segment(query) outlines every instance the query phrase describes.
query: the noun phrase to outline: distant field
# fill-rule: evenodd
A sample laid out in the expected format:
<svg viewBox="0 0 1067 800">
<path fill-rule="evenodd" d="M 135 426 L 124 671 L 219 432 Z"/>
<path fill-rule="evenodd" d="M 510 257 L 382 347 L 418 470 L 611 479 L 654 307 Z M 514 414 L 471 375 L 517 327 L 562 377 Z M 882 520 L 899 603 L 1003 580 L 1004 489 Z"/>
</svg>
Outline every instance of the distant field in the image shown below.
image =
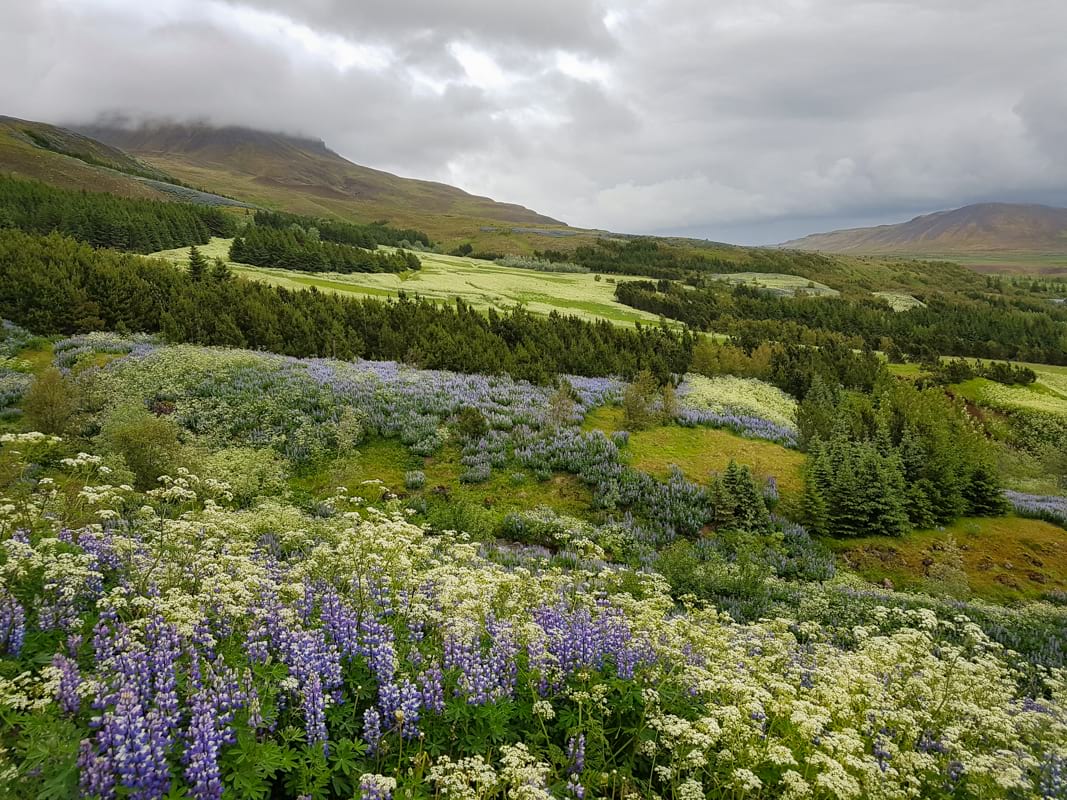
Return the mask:
<svg viewBox="0 0 1067 800">
<path fill-rule="evenodd" d="M 399 291 L 441 301 L 460 297 L 479 309 L 504 308 L 523 303 L 531 312 L 545 314 L 556 311 L 589 319 L 603 318 L 618 324 L 657 323 L 659 318 L 655 315 L 625 306 L 614 300 L 614 281 L 605 277 L 598 281 L 592 274 L 546 273 L 501 266 L 488 261 L 420 252 L 421 271 L 401 274 L 365 273 L 343 275 L 331 273 L 315 274 L 256 267 L 230 262 L 235 272 L 246 277 L 289 288 L 306 288 L 314 286 L 322 290 L 373 296 L 395 296 Z M 199 249 L 207 256 L 227 259 L 231 240 L 217 238 Z M 153 254 L 173 261 L 184 262 L 189 254 L 186 248 Z"/>
<path fill-rule="evenodd" d="M 980 405 L 1008 411 L 1017 409 L 1043 412 L 1067 418 L 1067 387 L 1062 386 L 1067 383 L 1067 377 L 1059 374 L 1040 372 L 1038 381 L 1029 386 L 1007 386 L 982 378 L 977 378 L 952 387 L 959 395 Z"/>
<path fill-rule="evenodd" d="M 925 256 L 929 258 L 941 258 L 959 263 L 978 272 L 994 274 L 1019 274 L 1053 276 L 1067 276 L 1067 254 L 1061 253 L 1034 254 L 1030 253 L 1013 253 L 1009 252 L 996 254 Z"/>
<path fill-rule="evenodd" d="M 709 275 L 710 278 L 733 284 L 743 284 L 766 289 L 783 295 L 793 295 L 801 292 L 813 295 L 824 296 L 837 296 L 839 292 L 821 283 L 796 275 L 780 273 L 740 272 L 738 273 L 724 273 Z"/>
<path fill-rule="evenodd" d="M 926 305 L 911 295 L 899 292 L 881 291 L 872 293 L 876 296 L 885 299 L 895 311 L 905 311 L 911 308 L 922 307 Z"/>
<path fill-rule="evenodd" d="M 1028 386 L 1008 386 L 982 378 L 977 378 L 952 386 L 953 392 L 977 405 L 1002 411 L 1027 410 L 1049 413 L 1067 418 L 1067 366 L 1050 365 L 1022 362 L 1009 362 L 1031 368 L 1039 376 L 1036 382 Z M 890 372 L 901 377 L 916 378 L 924 373 L 919 364 L 888 364 Z"/>
</svg>

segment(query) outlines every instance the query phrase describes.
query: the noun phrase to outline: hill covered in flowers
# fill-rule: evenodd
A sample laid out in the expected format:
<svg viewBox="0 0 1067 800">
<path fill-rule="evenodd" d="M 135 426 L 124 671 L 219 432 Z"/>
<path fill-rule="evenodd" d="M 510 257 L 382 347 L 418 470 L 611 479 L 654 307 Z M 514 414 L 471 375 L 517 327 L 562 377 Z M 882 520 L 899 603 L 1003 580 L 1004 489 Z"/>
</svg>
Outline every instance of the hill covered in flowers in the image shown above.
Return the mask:
<svg viewBox="0 0 1067 800">
<path fill-rule="evenodd" d="M 803 499 L 780 494 L 775 477 L 732 462 L 718 474 L 697 478 L 678 466 L 661 476 L 642 471 L 628 449 L 641 431 L 601 431 L 580 423 L 617 409 L 628 423 L 667 418 L 666 430 L 717 429 L 739 455 L 753 444 L 793 454 L 818 405 L 800 403 L 758 380 L 688 380 L 678 393 L 641 393 L 639 383 L 571 376 L 545 387 L 499 376 L 420 370 L 390 362 L 300 359 L 257 352 L 164 344 L 150 337 L 96 334 L 48 343 L 8 325 L 6 375 L 24 414 L 4 412 L 0 460 L 0 797 L 178 798 L 374 798 L 1063 797 L 1067 746 L 1067 609 L 1050 601 L 1000 607 L 958 594 L 905 593 L 873 587 L 838 569 L 833 555 L 798 522 Z M 1015 493 L 1008 497 L 1022 512 L 1056 521 L 1056 499 Z M 959 578 L 947 557 L 936 574 Z M 35 422 L 62 434 L 27 430 Z"/>
</svg>

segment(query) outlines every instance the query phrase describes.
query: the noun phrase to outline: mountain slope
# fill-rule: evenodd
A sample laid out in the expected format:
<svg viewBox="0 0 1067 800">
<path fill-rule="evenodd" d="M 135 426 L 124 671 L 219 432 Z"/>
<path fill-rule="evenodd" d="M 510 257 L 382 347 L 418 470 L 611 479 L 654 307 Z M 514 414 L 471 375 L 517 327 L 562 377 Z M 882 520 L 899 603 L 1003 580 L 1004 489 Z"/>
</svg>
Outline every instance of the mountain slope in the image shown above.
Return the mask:
<svg viewBox="0 0 1067 800">
<path fill-rule="evenodd" d="M 517 205 L 496 202 L 444 184 L 401 177 L 355 164 L 327 148 L 323 142 L 237 127 L 217 128 L 189 125 L 160 125 L 135 129 L 107 127 L 81 127 L 82 132 L 137 156 L 142 160 L 189 183 L 256 203 L 297 213 L 336 216 L 365 221 L 384 219 L 391 223 L 419 227 L 436 236 L 445 237 L 475 234 L 487 223 L 563 226 L 560 222 Z"/>
<path fill-rule="evenodd" d="M 837 253 L 934 255 L 1067 254 L 1067 209 L 1047 206 L 998 203 L 986 203 L 920 216 L 904 223 L 815 234 L 785 243 L 781 247 Z"/>
<path fill-rule="evenodd" d="M 0 173 L 37 180 L 65 189 L 105 192 L 125 197 L 164 200 L 176 200 L 203 204 L 244 206 L 249 204 L 181 185 L 169 174 L 133 157 L 117 148 L 71 130 L 44 123 L 0 116 Z"/>
<path fill-rule="evenodd" d="M 169 177 L 160 171 L 131 157 L 120 150 L 73 131 L 43 123 L 0 116 L 0 172 L 38 180 L 67 189 L 87 189 L 110 192 L 122 196 L 162 199 L 163 193 L 137 177 L 148 176 L 164 182 Z"/>
</svg>

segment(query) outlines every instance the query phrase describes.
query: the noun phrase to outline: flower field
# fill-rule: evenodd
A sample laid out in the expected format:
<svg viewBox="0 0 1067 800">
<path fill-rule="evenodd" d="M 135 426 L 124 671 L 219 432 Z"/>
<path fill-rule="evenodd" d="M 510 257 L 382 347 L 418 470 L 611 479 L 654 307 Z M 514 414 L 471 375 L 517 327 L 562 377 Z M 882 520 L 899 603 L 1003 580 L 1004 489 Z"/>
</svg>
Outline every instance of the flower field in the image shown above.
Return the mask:
<svg viewBox="0 0 1067 800">
<path fill-rule="evenodd" d="M 795 404 L 763 383 L 688 377 L 680 398 L 679 423 L 634 433 L 579 424 L 598 417 L 622 421 L 619 381 L 570 377 L 555 388 L 495 377 L 420 370 L 389 362 L 302 360 L 258 352 L 166 345 L 150 338 L 95 334 L 55 342 L 55 363 L 80 387 L 83 408 L 67 438 L 27 432 L 0 435 L 0 797 L 365 799 L 406 798 L 1062 797 L 1067 746 L 1067 608 L 1043 602 L 1014 608 L 879 590 L 835 570 L 834 560 L 801 526 L 769 513 L 797 477 L 802 454 L 777 444 L 792 428 Z M 144 483 L 142 460 L 163 456 L 129 447 L 130 419 L 175 451 L 165 476 Z M 664 435 L 698 448 L 688 471 L 652 468 L 649 448 L 670 455 Z M 738 534 L 708 535 L 708 520 L 732 519 Z"/>
<path fill-rule="evenodd" d="M 795 430 L 797 401 L 778 388 L 760 380 L 726 375 L 711 378 L 689 373 L 681 385 L 679 393 L 685 404 L 693 408 L 720 414 L 733 414 L 764 419 L 784 429 Z"/>
<path fill-rule="evenodd" d="M 1047 414 L 1067 418 L 1067 394 L 1060 394 L 1063 390 L 1059 375 L 1041 373 L 1040 382 L 1028 387 L 1007 386 L 981 378 L 976 378 L 958 386 L 959 394 L 987 407 L 1010 412 L 1020 410 Z M 1043 386 L 1049 378 L 1058 386 L 1059 390 Z"/>
<path fill-rule="evenodd" d="M 715 797 L 754 794 L 789 797 L 1060 797 L 1066 737 L 1067 684 L 1062 668 L 1041 668 L 1025 677 L 1015 657 L 958 614 L 877 606 L 842 642 L 831 626 L 777 619 L 739 625 L 710 609 L 673 603 L 658 575 L 591 560 L 581 539 L 572 541 L 570 567 L 535 551 L 484 549 L 461 533 L 427 534 L 395 503 L 378 508 L 350 494 L 332 497 L 329 512 L 312 516 L 275 498 L 246 511 L 232 508 L 227 484 L 180 473 L 146 494 L 109 483 L 107 467 L 91 455 L 65 456 L 64 441 L 28 433 L 5 436 L 0 454 L 6 476 L 45 464 L 48 475 L 8 484 L 4 496 L 0 681 L 4 790 L 12 797 L 465 797 Z"/>
</svg>

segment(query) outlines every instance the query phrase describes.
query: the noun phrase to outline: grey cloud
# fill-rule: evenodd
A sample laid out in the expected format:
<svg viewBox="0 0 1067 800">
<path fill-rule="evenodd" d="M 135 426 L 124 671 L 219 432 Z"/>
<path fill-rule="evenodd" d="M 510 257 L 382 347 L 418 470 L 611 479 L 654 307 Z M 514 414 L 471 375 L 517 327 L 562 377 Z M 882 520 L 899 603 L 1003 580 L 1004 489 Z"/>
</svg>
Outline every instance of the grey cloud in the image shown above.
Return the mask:
<svg viewBox="0 0 1067 800">
<path fill-rule="evenodd" d="M 369 2 L 359 0 L 227 0 L 277 12 L 312 26 L 358 38 L 380 38 L 388 42 L 402 41 L 421 36 L 427 31 L 443 39 L 474 39 L 486 46 L 511 46 L 603 51 L 611 48 L 613 42 L 603 24 L 604 4 L 598 0 L 541 0 L 535 3 L 486 0 L 390 0 L 386 2 Z"/>
<path fill-rule="evenodd" d="M 907 216 L 977 200 L 1063 197 L 1067 188 L 1067 162 L 1061 155 L 1067 116 L 1067 5 L 1057 0 L 669 0 L 544 0 L 538 4 L 464 0 L 399 0 L 391 3 L 266 0 L 166 0 L 158 13 L 131 0 L 45 0 L 4 9 L 0 31 L 0 112 L 50 120 L 84 120 L 109 111 L 250 125 L 324 137 L 333 148 L 360 163 L 458 184 L 469 190 L 519 202 L 575 224 L 636 232 L 675 232 L 769 242 L 817 229 Z M 340 70 L 312 54 L 249 31 L 215 9 L 278 13 L 321 34 L 385 49 L 386 65 Z M 503 80 L 480 83 L 467 75 L 453 48 L 459 43 L 487 56 L 503 71 Z M 597 66 L 588 76 L 569 74 L 556 65 L 560 51 Z"/>
</svg>

